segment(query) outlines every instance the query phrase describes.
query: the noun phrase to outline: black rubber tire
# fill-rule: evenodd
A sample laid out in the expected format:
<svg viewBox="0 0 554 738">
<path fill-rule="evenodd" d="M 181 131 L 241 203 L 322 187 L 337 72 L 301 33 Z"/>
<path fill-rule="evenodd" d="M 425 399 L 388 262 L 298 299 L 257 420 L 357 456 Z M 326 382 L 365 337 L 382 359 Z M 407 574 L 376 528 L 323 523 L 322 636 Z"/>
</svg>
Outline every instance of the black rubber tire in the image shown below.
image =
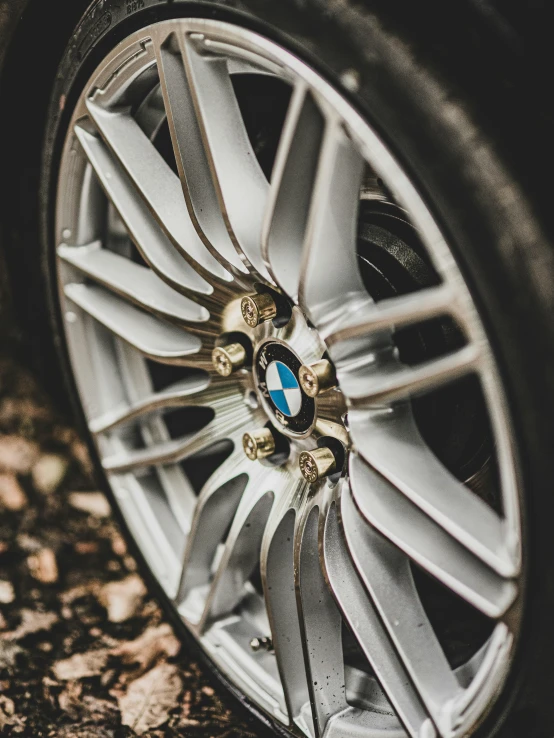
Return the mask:
<svg viewBox="0 0 554 738">
<path fill-rule="evenodd" d="M 516 435 L 524 489 L 525 600 L 515 661 L 503 692 L 476 734 L 481 738 L 550 738 L 554 733 L 554 635 L 551 625 L 554 608 L 554 578 L 550 573 L 554 552 L 551 524 L 554 514 L 554 455 L 551 451 L 554 410 L 554 270 L 553 221 L 547 184 L 552 171 L 551 121 L 545 104 L 529 94 L 528 75 L 509 36 L 470 2 L 443 3 L 437 0 L 370 0 L 213 0 L 201 3 L 176 0 L 98 0 L 88 8 L 71 36 L 66 17 L 59 35 L 67 48 L 55 79 L 50 78 L 51 103 L 49 113 L 36 124 L 35 137 L 45 131 L 39 207 L 25 213 L 14 202 L 12 214 L 6 213 L 13 238 L 9 256 L 14 294 L 32 285 L 20 309 L 23 331 L 32 334 L 53 387 L 64 387 L 57 396 L 70 399 L 85 435 L 86 429 L 74 387 L 62 333 L 54 271 L 53 202 L 58 160 L 70 113 L 82 86 L 98 62 L 117 42 L 141 26 L 173 16 L 200 16 L 235 21 L 285 44 L 334 82 L 380 133 L 419 188 L 447 236 L 479 306 L 502 372 Z M 36 159 L 23 152 L 27 176 L 18 178 L 13 154 L 6 169 L 27 195 L 36 178 Z M 356 94 L 343 86 L 344 72 L 352 71 L 360 83 Z M 9 134 L 25 146 L 16 125 L 7 125 Z M 57 0 L 42 1 L 53 13 Z M 85 12 L 76 1 L 72 12 Z M 32 108 L 32 96 L 24 108 Z"/>
</svg>

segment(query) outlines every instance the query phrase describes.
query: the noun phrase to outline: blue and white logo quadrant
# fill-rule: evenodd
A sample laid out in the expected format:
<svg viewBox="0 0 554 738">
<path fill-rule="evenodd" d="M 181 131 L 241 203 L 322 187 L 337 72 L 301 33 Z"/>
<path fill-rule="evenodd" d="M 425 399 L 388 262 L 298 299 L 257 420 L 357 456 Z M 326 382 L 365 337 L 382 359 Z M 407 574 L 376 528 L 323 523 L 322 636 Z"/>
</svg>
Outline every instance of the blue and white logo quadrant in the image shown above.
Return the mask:
<svg viewBox="0 0 554 738">
<path fill-rule="evenodd" d="M 302 405 L 302 393 L 297 379 L 289 367 L 285 364 L 279 361 L 273 361 L 267 368 L 265 377 L 268 391 L 271 399 L 276 408 L 282 413 L 289 417 L 295 417 L 299 412 Z"/>
</svg>

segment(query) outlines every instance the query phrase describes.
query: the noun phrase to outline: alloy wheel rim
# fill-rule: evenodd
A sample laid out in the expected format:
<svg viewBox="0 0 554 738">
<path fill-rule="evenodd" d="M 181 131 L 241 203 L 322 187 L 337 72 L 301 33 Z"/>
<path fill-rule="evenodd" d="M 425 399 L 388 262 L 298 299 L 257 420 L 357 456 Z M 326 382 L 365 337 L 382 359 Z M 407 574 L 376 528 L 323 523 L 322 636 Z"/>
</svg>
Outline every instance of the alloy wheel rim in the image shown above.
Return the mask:
<svg viewBox="0 0 554 738">
<path fill-rule="evenodd" d="M 76 105 L 63 150 L 57 196 L 56 231 L 60 296 L 70 357 L 88 422 L 114 494 L 147 562 L 189 628 L 220 669 L 251 700 L 291 730 L 309 735 L 382 734 L 445 738 L 469 733 L 490 707 L 508 672 L 517 634 L 521 566 L 520 495 L 511 426 L 498 372 L 479 314 L 450 249 L 412 182 L 370 126 L 331 84 L 289 51 L 237 25 L 179 18 L 149 26 L 121 42 L 94 72 Z M 484 500 L 477 483 L 455 477 L 423 439 L 412 400 L 470 376 L 477 378 L 491 425 L 500 503 L 496 510 Z M 390 202 L 414 229 L 435 283 L 376 301 L 367 290 L 357 250 L 360 202 Z M 485 642 L 456 667 L 448 660 L 423 603 L 414 567 L 425 571 L 491 623 Z M 239 76 L 282 83 L 290 95 L 270 175 L 263 170 L 246 127 L 234 85 Z M 262 360 L 273 346 L 269 362 L 281 362 L 301 382 L 297 362 L 308 369 L 323 360 L 335 380 L 312 400 L 314 417 L 295 426 L 268 395 Z M 449 319 L 463 338 L 460 345 L 413 365 L 402 361 L 395 333 L 442 319 Z M 252 462 L 243 451 L 243 435 L 263 431 L 278 448 Z M 245 302 L 262 295 L 277 305 L 271 318 L 252 326 L 244 319 Z M 333 454 L 329 473 L 310 484 L 303 476 L 316 448 Z M 233 347 L 238 358 L 226 377 L 215 371 L 211 354 Z M 197 429 L 174 437 L 167 415 L 183 408 Z M 173 144 L 174 170 L 155 143 L 165 121 Z M 357 648 L 356 664 L 347 660 L 344 631 Z M 160 380 L 161 367 L 179 368 L 177 381 Z M 204 468 L 195 492 L 192 468 Z M 343 84 L 355 87 L 355 75 L 347 72 Z M 300 388 L 302 407 L 309 395 Z"/>
</svg>

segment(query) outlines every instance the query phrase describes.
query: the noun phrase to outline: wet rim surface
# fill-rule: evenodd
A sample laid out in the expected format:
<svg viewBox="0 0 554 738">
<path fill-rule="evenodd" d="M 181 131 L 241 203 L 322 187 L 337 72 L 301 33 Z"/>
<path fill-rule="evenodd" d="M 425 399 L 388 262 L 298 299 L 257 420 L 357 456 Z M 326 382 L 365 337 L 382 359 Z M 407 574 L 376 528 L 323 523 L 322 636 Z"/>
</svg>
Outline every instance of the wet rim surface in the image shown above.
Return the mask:
<svg viewBox="0 0 554 738">
<path fill-rule="evenodd" d="M 64 148 L 58 191 L 56 233 L 61 294 L 70 355 L 89 424 L 114 493 L 147 561 L 188 626 L 223 672 L 255 703 L 291 730 L 309 735 L 348 736 L 358 732 L 443 738 L 467 734 L 489 708 L 507 673 L 515 641 L 521 556 L 518 484 L 507 411 L 492 354 L 477 312 L 450 250 L 414 187 L 372 130 L 327 82 L 287 51 L 250 32 L 226 23 L 179 19 L 151 26 L 123 41 L 94 73 L 76 106 Z M 335 367 L 337 388 L 316 398 L 316 422 L 287 442 L 285 459 L 250 462 L 242 452 L 242 435 L 270 424 L 286 439 L 280 418 L 269 411 L 248 363 L 225 379 L 212 370 L 211 350 L 240 338 L 256 356 L 265 342 L 282 342 L 307 365 L 326 356 Z M 419 423 L 416 401 L 464 381 L 473 376 L 488 412 L 493 460 L 466 479 L 442 461 Z M 416 233 L 420 255 L 434 276 L 432 283 L 376 300 L 359 263 L 359 215 L 383 203 Z M 287 104 L 275 154 L 264 167 L 263 141 L 245 122 L 256 95 L 278 86 Z M 397 333 L 445 320 L 461 339 L 413 362 L 404 360 Z M 344 445 L 344 467 L 310 486 L 299 473 L 299 455 L 331 439 Z M 291 315 L 248 328 L 241 315 L 241 298 L 268 287 L 287 299 Z M 451 658 L 448 641 L 459 610 L 487 625 L 461 660 Z M 494 475 L 497 488 L 495 505 L 482 490 Z M 251 638 L 271 639 L 272 648 L 251 649 Z M 173 147 L 163 147 L 165 125 Z M 251 85 L 246 105 L 240 90 Z"/>
</svg>

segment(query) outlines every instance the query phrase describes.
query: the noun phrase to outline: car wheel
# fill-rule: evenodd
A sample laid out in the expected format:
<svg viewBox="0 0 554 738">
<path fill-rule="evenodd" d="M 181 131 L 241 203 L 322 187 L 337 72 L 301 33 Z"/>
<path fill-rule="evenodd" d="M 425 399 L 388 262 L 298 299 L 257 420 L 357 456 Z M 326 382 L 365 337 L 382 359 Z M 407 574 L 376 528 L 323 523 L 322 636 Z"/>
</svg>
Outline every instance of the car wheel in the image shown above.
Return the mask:
<svg viewBox="0 0 554 738">
<path fill-rule="evenodd" d="M 543 275 L 551 276 L 552 250 L 538 217 L 475 108 L 479 85 L 462 85 L 445 61 L 418 51 L 418 27 L 408 30 L 377 5 L 374 12 L 341 4 L 244 2 L 236 13 L 225 3 L 105 2 L 93 3 L 70 40 L 56 81 L 48 123 L 42 179 L 42 275 L 62 366 L 85 421 L 96 464 L 166 605 L 234 691 L 276 729 L 300 736 L 391 738 L 551 735 L 552 638 L 548 623 L 553 595 L 549 581 L 552 466 L 545 430 L 554 404 L 545 371 L 552 357 L 551 299 Z"/>
</svg>

